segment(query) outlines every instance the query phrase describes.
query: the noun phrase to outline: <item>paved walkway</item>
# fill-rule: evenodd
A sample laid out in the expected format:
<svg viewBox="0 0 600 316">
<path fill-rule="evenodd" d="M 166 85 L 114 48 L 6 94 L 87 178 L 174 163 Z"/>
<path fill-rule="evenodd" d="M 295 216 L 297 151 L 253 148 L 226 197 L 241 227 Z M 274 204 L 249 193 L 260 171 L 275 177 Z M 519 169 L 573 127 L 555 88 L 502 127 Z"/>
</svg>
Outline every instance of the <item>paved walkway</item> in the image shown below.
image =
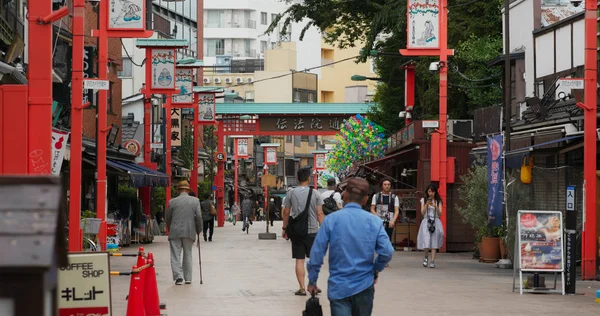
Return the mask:
<svg viewBox="0 0 600 316">
<path fill-rule="evenodd" d="M 233 226 L 228 222 L 224 228 L 216 228 L 213 243 L 201 241 L 204 284 L 199 285 L 199 267 L 195 263 L 194 278 L 192 285 L 175 286 L 171 279 L 168 243 L 166 237 L 158 237 L 153 244 L 145 245 L 146 251 L 153 252 L 156 259 L 160 297 L 167 305 L 168 316 L 198 315 L 291 316 L 301 315 L 306 298 L 292 295 L 297 288 L 289 242 L 280 238 L 281 222 L 276 222 L 274 231 L 279 235 L 277 240 L 258 240 L 257 233 L 265 230 L 265 222 L 255 222 L 249 234 L 242 233 L 240 224 Z M 600 282 L 578 282 L 578 292 L 585 295 L 567 296 L 546 294 L 542 295 L 512 293 L 512 270 L 499 270 L 488 264 L 479 263 L 468 254 L 442 254 L 436 261 L 437 269 L 426 269 L 421 266 L 422 253 L 417 252 L 396 252 L 390 266 L 382 273 L 376 287 L 374 315 L 559 315 L 600 315 L 600 304 L 594 302 L 595 291 L 600 288 Z M 125 315 L 129 277 L 112 277 L 112 295 L 114 315 Z M 135 258 L 111 257 L 111 270 L 128 270 L 135 263 Z M 320 296 L 325 315 L 329 315 L 329 303 L 326 296 L 328 270 L 325 266 L 319 280 L 319 285 L 325 293 Z M 135 252 L 136 247 L 125 248 L 123 252 Z M 197 249 L 194 245 L 194 262 L 197 262 Z"/>
</svg>

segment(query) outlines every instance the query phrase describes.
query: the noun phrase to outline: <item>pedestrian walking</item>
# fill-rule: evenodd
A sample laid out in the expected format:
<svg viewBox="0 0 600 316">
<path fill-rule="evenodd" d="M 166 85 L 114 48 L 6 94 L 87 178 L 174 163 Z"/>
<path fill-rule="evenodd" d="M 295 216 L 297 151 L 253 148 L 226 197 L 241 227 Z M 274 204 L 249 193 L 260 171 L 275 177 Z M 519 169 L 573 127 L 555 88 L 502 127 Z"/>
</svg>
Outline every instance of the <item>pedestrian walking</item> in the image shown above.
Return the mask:
<svg viewBox="0 0 600 316">
<path fill-rule="evenodd" d="M 204 241 L 212 242 L 213 235 L 214 231 L 214 221 L 216 213 L 216 210 L 212 202 L 209 194 L 205 194 L 205 199 L 201 202 L 201 206 L 203 222 L 203 235 Z M 207 231 L 208 233 L 208 240 L 207 237 Z"/>
<path fill-rule="evenodd" d="M 159 228 L 160 235 L 164 235 L 165 233 L 166 224 L 165 221 L 165 217 L 164 206 L 160 206 L 160 208 L 158 212 L 156 213 L 155 217 L 157 221 Z"/>
<path fill-rule="evenodd" d="M 279 212 L 279 210 L 275 202 L 274 198 L 270 198 L 270 201 L 268 205 L 268 211 L 270 224 L 272 227 L 276 216 L 277 215 L 275 214 Z"/>
<path fill-rule="evenodd" d="M 322 193 L 321 194 L 324 203 L 323 206 L 323 211 L 325 215 L 327 215 L 343 208 L 343 201 L 340 193 L 335 191 L 336 187 L 336 182 L 335 178 L 329 178 L 327 181 L 327 190 Z"/>
<path fill-rule="evenodd" d="M 371 213 L 377 216 L 382 220 L 385 230 L 389 237 L 390 241 L 392 241 L 392 236 L 396 221 L 399 215 L 399 200 L 397 196 L 391 192 L 391 181 L 387 179 L 381 180 L 380 186 L 382 191 L 373 196 L 371 204 Z"/>
<path fill-rule="evenodd" d="M 417 249 L 425 251 L 425 256 L 423 260 L 423 267 L 435 268 L 435 264 L 436 250 L 443 246 L 444 230 L 440 218 L 442 214 L 442 201 L 436 185 L 432 183 L 426 187 L 426 197 L 421 199 L 421 214 L 423 218 L 419 230 L 417 238 Z M 431 261 L 428 260 L 429 250 L 431 250 Z"/>
<path fill-rule="evenodd" d="M 282 237 L 287 238 L 288 233 L 291 241 L 292 249 L 292 257 L 296 262 L 295 270 L 299 288 L 295 295 L 306 296 L 305 279 L 305 258 L 310 256 L 311 249 L 320 225 L 325 217 L 322 210 L 323 201 L 318 191 L 309 187 L 309 180 L 311 173 L 310 167 L 303 167 L 298 170 L 297 177 L 299 184 L 296 188 L 287 192 L 284 202 L 284 208 L 282 214 L 283 226 L 283 232 Z"/>
<path fill-rule="evenodd" d="M 317 281 L 326 253 L 329 247 L 329 267 L 328 296 L 332 316 L 370 316 L 373 308 L 374 292 L 374 286 L 378 279 L 378 275 L 386 266 L 391 261 L 394 250 L 386 232 L 379 218 L 363 210 L 361 206 L 368 202 L 369 184 L 364 178 L 350 178 L 347 183 L 343 198 L 346 203 L 344 208 L 327 216 L 318 232 L 310 254 L 310 260 L 307 265 L 309 281 L 308 290 L 311 294 L 318 294 Z"/>
<path fill-rule="evenodd" d="M 197 235 L 202 231 L 203 225 L 200 202 L 197 198 L 189 195 L 190 189 L 188 181 L 184 180 L 179 182 L 177 187 L 179 195 L 169 201 L 168 211 L 166 215 L 166 222 L 169 233 L 168 239 L 170 244 L 171 266 L 174 281 L 176 285 L 182 285 L 185 279 L 185 284 L 191 284 L 192 278 L 192 247 Z M 183 263 L 180 257 L 183 250 Z"/>
<path fill-rule="evenodd" d="M 250 221 L 249 222 L 251 226 L 253 223 L 252 218 L 254 211 L 254 205 L 255 205 L 248 196 L 244 196 L 241 206 L 242 213 L 243 219 L 243 226 L 242 231 L 246 231 L 246 221 Z"/>
</svg>

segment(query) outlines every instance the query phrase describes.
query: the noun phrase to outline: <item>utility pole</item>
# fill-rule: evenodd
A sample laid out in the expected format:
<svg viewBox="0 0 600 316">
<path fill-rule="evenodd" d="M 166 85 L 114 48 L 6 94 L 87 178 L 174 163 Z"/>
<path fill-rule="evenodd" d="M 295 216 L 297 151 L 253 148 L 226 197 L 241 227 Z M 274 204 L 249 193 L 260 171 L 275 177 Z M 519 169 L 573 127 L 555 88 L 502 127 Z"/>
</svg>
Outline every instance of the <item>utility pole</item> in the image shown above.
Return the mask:
<svg viewBox="0 0 600 316">
<path fill-rule="evenodd" d="M 505 55 L 504 78 L 504 95 L 505 117 L 505 151 L 510 151 L 511 149 L 510 145 L 511 141 L 510 136 L 512 131 L 511 128 L 512 106 L 511 95 L 511 80 L 510 39 L 510 0 L 505 0 L 505 16 L 504 45 L 505 49 L 504 51 Z"/>
</svg>

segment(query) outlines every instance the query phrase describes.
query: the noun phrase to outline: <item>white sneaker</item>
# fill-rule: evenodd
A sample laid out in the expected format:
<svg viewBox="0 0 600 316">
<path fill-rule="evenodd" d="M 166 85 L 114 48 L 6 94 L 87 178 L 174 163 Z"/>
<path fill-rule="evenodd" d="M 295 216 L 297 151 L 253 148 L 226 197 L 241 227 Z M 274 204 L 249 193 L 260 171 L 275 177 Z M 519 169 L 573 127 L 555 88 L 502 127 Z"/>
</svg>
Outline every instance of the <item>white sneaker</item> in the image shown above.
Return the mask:
<svg viewBox="0 0 600 316">
<path fill-rule="evenodd" d="M 435 263 L 432 261 L 429 265 L 430 268 L 435 268 Z"/>
<path fill-rule="evenodd" d="M 428 259 L 429 258 L 425 257 L 422 264 L 424 265 L 422 266 L 426 268 L 428 265 Z"/>
</svg>

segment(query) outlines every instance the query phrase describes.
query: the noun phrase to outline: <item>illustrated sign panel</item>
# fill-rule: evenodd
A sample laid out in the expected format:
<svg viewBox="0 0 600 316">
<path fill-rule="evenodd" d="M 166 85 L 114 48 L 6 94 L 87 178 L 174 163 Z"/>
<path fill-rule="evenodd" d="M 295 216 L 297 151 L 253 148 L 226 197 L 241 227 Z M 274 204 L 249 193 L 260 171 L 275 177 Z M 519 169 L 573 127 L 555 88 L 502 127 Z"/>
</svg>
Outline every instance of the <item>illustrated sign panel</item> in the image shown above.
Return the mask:
<svg viewBox="0 0 600 316">
<path fill-rule="evenodd" d="M 171 146 L 172 146 L 176 147 L 181 146 L 181 109 L 177 108 L 172 108 L 171 111 Z"/>
<path fill-rule="evenodd" d="M 175 78 L 176 82 L 176 89 L 180 90 L 179 94 L 173 97 L 173 103 L 193 103 L 193 69 L 176 69 L 176 74 Z"/>
<path fill-rule="evenodd" d="M 151 89 L 175 89 L 175 51 L 171 49 L 152 49 L 152 65 L 151 70 L 152 74 Z"/>
<path fill-rule="evenodd" d="M 315 170 L 321 170 L 325 169 L 325 162 L 326 154 L 324 153 L 318 153 L 320 154 L 315 154 Z"/>
<path fill-rule="evenodd" d="M 200 93 L 198 96 L 198 119 L 197 117 L 198 122 L 210 123 L 215 121 L 216 101 L 215 94 L 211 93 Z"/>
<path fill-rule="evenodd" d="M 108 30 L 144 30 L 145 28 L 143 15 L 144 15 L 144 0 L 109 0 L 109 17 Z"/>
<path fill-rule="evenodd" d="M 59 175 L 60 173 L 69 136 L 69 132 L 62 131 L 53 129 L 52 134 L 52 175 Z"/>
<path fill-rule="evenodd" d="M 237 157 L 240 158 L 247 158 L 249 157 L 248 152 L 248 139 L 244 138 L 236 138 L 237 153 Z"/>
<path fill-rule="evenodd" d="M 344 120 L 348 119 L 348 116 L 323 116 L 319 117 L 311 116 L 261 116 L 259 122 L 260 131 L 329 131 L 338 132 L 343 124 Z"/>
<path fill-rule="evenodd" d="M 266 150 L 266 159 L 265 163 L 268 164 L 277 164 L 277 148 L 273 147 L 267 147 Z"/>
<path fill-rule="evenodd" d="M 58 285 L 57 289 L 58 311 L 58 316 L 87 315 L 111 315 L 110 275 L 109 262 L 109 255 L 105 252 L 94 252 L 92 253 L 70 253 L 68 256 L 69 263 L 67 267 L 61 268 L 58 272 Z"/>
<path fill-rule="evenodd" d="M 407 49 L 434 49 L 439 48 L 439 29 L 440 25 L 439 21 L 440 7 L 440 0 L 407 0 L 407 16 L 408 20 L 407 27 L 408 38 Z"/>
<path fill-rule="evenodd" d="M 563 236 L 562 213 L 557 211 L 526 211 L 522 210 L 518 212 L 518 242 L 520 254 L 520 269 L 523 271 L 550 271 L 559 272 L 563 271 Z"/>
</svg>

